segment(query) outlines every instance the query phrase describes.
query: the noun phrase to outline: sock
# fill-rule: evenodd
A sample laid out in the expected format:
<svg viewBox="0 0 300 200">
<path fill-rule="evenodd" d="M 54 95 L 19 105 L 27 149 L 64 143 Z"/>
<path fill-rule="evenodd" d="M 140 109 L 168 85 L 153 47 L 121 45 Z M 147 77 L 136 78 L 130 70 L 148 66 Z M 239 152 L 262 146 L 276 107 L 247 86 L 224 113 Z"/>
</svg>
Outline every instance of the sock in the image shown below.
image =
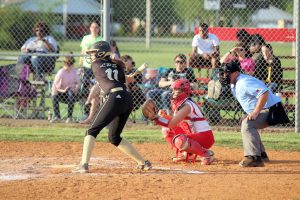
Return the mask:
<svg viewBox="0 0 300 200">
<path fill-rule="evenodd" d="M 94 136 L 88 135 L 86 137 L 85 135 L 83 147 L 82 158 L 81 164 L 89 163 L 92 152 L 93 149 L 95 144 L 96 138 Z"/>
<path fill-rule="evenodd" d="M 123 139 L 122 139 L 121 143 L 118 146 L 118 147 L 122 152 L 126 154 L 133 159 L 139 164 L 143 164 L 145 161 L 144 159 L 139 153 L 127 140 Z"/>
</svg>

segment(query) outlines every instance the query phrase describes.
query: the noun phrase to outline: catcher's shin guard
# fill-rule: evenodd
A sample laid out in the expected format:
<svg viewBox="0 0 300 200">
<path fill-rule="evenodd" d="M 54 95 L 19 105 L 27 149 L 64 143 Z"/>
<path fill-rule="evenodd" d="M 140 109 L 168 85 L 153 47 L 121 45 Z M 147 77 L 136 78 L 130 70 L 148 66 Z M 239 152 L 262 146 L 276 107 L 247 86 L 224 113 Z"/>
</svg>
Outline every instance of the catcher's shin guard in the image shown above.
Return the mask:
<svg viewBox="0 0 300 200">
<path fill-rule="evenodd" d="M 187 153 L 191 153 L 196 154 L 202 157 L 204 157 L 207 151 L 207 149 L 203 147 L 197 142 L 189 138 L 186 135 L 182 134 L 178 134 L 180 135 L 176 135 L 173 139 L 173 143 L 176 147 L 177 148 L 181 151 L 186 151 Z"/>
</svg>

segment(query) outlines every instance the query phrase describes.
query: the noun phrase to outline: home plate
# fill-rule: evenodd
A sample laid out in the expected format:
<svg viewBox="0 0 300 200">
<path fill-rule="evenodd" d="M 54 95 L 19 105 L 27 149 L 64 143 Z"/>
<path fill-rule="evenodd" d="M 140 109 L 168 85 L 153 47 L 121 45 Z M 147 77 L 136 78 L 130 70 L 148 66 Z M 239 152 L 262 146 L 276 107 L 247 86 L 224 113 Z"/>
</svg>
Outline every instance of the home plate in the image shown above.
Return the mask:
<svg viewBox="0 0 300 200">
<path fill-rule="evenodd" d="M 172 171 L 176 172 L 180 174 L 204 174 L 208 172 L 205 172 L 197 170 L 188 170 L 180 169 L 165 167 L 153 167 L 152 170 L 156 170 L 167 171 Z"/>
</svg>

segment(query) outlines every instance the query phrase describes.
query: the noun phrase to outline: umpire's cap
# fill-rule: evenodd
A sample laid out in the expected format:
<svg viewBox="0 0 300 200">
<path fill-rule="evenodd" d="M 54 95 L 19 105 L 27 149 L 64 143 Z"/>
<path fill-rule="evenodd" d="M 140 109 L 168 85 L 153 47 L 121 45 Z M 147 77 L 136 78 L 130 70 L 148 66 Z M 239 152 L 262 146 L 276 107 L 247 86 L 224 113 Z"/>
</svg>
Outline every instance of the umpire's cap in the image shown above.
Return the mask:
<svg viewBox="0 0 300 200">
<path fill-rule="evenodd" d="M 220 72 L 227 73 L 232 73 L 237 71 L 240 72 L 241 70 L 240 66 L 240 62 L 237 60 L 235 59 L 230 62 L 226 63 L 222 63 L 220 70 Z"/>
</svg>

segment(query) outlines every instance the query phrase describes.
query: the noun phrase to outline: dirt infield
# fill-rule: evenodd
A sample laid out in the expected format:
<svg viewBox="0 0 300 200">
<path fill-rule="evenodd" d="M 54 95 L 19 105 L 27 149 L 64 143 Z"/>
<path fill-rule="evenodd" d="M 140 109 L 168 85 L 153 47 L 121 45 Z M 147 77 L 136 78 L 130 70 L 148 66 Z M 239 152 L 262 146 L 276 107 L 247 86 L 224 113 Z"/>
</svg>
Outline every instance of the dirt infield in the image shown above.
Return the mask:
<svg viewBox="0 0 300 200">
<path fill-rule="evenodd" d="M 82 147 L 82 143 L 8 142 L 0 142 L 1 159 L 0 164 L 0 191 L 1 199 L 245 199 L 300 199 L 300 152 L 285 152 L 269 151 L 271 162 L 267 163 L 265 167 L 257 168 L 240 168 L 238 164 L 242 154 L 242 150 L 217 147 L 213 148 L 216 155 L 216 162 L 210 166 L 201 166 L 199 161 L 195 164 L 179 163 L 172 163 L 170 159 L 174 153 L 167 144 L 155 144 L 147 143 L 135 145 L 145 156 L 153 162 L 154 169 L 147 172 L 141 172 L 135 169 L 135 163 L 124 155 L 111 145 L 107 143 L 97 142 L 91 163 L 91 174 L 74 174 L 69 171 L 80 159 Z"/>
</svg>

